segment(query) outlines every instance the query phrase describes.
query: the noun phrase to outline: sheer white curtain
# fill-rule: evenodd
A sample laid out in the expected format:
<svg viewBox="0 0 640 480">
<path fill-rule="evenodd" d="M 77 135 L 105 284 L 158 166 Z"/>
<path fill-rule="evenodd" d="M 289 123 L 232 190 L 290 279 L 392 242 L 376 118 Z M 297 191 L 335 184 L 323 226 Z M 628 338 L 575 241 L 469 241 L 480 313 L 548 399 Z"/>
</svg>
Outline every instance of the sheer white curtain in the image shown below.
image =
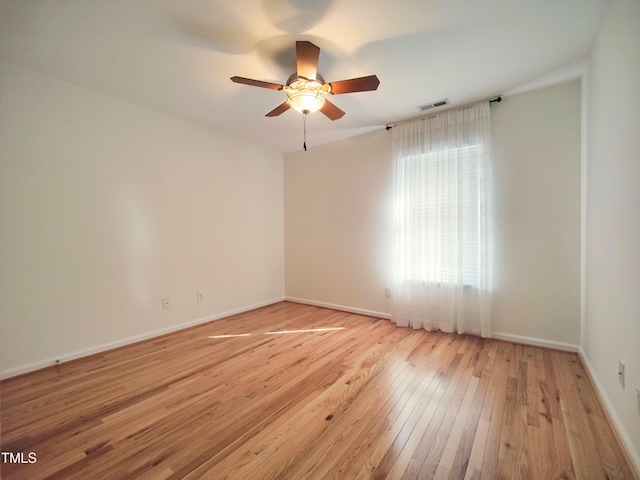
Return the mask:
<svg viewBox="0 0 640 480">
<path fill-rule="evenodd" d="M 490 113 L 488 101 L 474 105 L 397 125 L 392 129 L 395 176 L 394 198 L 395 202 L 394 268 L 392 321 L 401 326 L 491 336 L 491 233 Z"/>
</svg>

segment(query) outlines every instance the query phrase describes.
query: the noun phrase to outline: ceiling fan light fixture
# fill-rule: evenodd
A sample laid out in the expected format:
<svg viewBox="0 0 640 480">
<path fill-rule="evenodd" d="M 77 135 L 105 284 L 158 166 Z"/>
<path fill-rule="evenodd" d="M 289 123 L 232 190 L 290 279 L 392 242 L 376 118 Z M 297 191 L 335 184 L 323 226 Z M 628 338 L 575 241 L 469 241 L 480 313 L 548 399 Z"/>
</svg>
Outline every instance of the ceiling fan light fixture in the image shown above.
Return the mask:
<svg viewBox="0 0 640 480">
<path fill-rule="evenodd" d="M 290 106 L 301 113 L 306 114 L 317 112 L 324 106 L 325 102 L 324 96 L 321 92 L 317 92 L 302 90 L 304 91 L 295 91 L 288 94 L 288 102 Z"/>
<path fill-rule="evenodd" d="M 288 97 L 288 104 L 294 109 L 304 114 L 314 113 L 320 110 L 325 105 L 325 96 L 326 92 L 323 88 L 323 84 L 316 80 L 307 80 L 299 77 L 284 88 Z"/>
</svg>

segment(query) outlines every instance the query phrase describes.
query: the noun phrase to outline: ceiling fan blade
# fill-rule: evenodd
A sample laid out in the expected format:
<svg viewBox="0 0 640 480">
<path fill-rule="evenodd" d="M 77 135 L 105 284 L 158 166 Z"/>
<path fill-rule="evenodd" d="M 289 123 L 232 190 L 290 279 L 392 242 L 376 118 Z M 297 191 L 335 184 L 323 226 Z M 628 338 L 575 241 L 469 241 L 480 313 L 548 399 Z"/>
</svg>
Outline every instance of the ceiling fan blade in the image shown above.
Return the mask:
<svg viewBox="0 0 640 480">
<path fill-rule="evenodd" d="M 319 61 L 320 48 L 308 41 L 296 41 L 296 48 L 297 70 L 297 75 L 305 78 L 309 80 L 315 80 Z"/>
<path fill-rule="evenodd" d="M 265 116 L 270 117 L 274 117 L 279 115 L 286 111 L 290 108 L 288 101 L 285 101 L 274 109 L 266 114 Z"/>
<path fill-rule="evenodd" d="M 283 85 L 251 79 L 237 76 L 234 76 L 230 78 L 233 82 L 243 84 L 265 88 L 277 90 L 283 90 Z"/>
<path fill-rule="evenodd" d="M 376 75 L 371 75 L 369 76 L 356 78 L 334 82 L 330 82 L 329 84 L 331 88 L 330 91 L 333 94 L 343 94 L 356 92 L 377 90 L 380 82 Z"/>
<path fill-rule="evenodd" d="M 346 113 L 332 103 L 326 100 L 323 107 L 319 110 L 324 114 L 333 121 L 342 118 Z"/>
</svg>

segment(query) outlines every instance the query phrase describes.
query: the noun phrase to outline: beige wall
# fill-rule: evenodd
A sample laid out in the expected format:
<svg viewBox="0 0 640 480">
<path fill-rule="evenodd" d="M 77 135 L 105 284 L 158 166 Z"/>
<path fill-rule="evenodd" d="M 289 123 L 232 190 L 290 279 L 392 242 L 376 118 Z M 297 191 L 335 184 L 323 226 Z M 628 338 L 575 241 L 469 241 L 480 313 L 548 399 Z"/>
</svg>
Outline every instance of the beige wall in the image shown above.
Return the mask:
<svg viewBox="0 0 640 480">
<path fill-rule="evenodd" d="M 640 415 L 636 388 L 640 388 L 640 53 L 640 3 L 636 0 L 612 1 L 611 9 L 595 42 L 587 79 L 587 137 L 585 242 L 586 246 L 585 287 L 584 354 L 619 427 L 632 452 L 636 466 L 640 472 Z M 618 381 L 618 360 L 626 363 L 624 388 Z"/>
<path fill-rule="evenodd" d="M 283 212 L 282 155 L 217 134 L 217 133 L 5 63 L 0 65 L 0 245 L 0 323 L 0 371 L 5 375 L 43 366 L 57 359 L 66 359 L 283 297 Z M 171 297 L 171 310 L 161 310 L 161 297 Z M 195 303 L 198 290 L 205 291 L 205 302 Z"/>
<path fill-rule="evenodd" d="M 491 110 L 495 189 L 495 235 L 494 304 L 493 327 L 495 332 L 521 336 L 572 345 L 579 344 L 580 309 L 580 81 L 576 81 L 508 97 Z"/>
<path fill-rule="evenodd" d="M 287 297 L 313 302 L 369 311 L 384 315 L 389 309 L 385 291 L 390 275 L 389 255 L 391 248 L 391 234 L 390 225 L 392 214 L 390 197 L 392 172 L 391 166 L 390 133 L 382 130 L 376 132 L 286 155 L 284 172 L 285 224 L 285 289 Z"/>
<path fill-rule="evenodd" d="M 495 266 L 496 290 L 494 330 L 506 337 L 576 348 L 579 341 L 580 296 L 580 83 L 570 83 L 510 97 L 491 108 L 496 158 L 496 196 L 503 207 L 497 208 Z M 384 287 L 390 283 L 391 268 L 392 216 L 391 193 L 392 189 L 391 134 L 384 130 L 285 156 L 285 291 L 287 296 L 325 305 L 332 305 L 388 315 L 390 308 L 389 300 L 384 297 Z"/>
</svg>

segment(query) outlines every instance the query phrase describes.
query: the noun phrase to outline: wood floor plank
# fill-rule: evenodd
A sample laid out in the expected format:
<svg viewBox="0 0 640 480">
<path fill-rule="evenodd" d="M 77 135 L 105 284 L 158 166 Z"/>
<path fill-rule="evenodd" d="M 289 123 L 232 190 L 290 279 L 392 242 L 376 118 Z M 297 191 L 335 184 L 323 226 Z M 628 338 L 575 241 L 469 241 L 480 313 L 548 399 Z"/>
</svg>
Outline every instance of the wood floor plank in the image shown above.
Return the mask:
<svg viewBox="0 0 640 480">
<path fill-rule="evenodd" d="M 558 390 L 560 394 L 560 405 L 567 434 L 567 444 L 572 457 L 575 471 L 578 478 L 592 479 L 605 478 L 605 474 L 595 438 L 584 426 L 588 425 L 588 420 L 583 401 L 579 398 L 577 385 L 571 373 L 570 362 L 575 359 L 559 352 L 555 352 L 552 356 L 553 363 L 556 374 Z M 575 398 L 574 402 L 567 401 L 571 396 Z"/>
<path fill-rule="evenodd" d="M 349 465 L 365 443 L 371 440 L 372 436 L 367 429 L 370 419 L 387 415 L 394 398 L 399 398 L 410 385 L 412 380 L 411 371 L 414 367 L 407 361 L 398 361 L 402 358 L 395 355 L 385 361 L 379 374 L 388 377 L 388 388 L 381 388 L 378 381 L 369 381 L 351 405 L 345 410 L 344 414 L 332 419 L 325 433 L 302 455 L 297 463 L 281 473 L 282 478 L 296 479 L 300 478 L 323 477 L 334 467 L 339 476 L 345 465 Z M 413 350 L 421 338 L 413 335 L 400 340 L 398 353 L 408 348 Z M 344 465 L 334 466 L 344 458 Z"/>
<path fill-rule="evenodd" d="M 454 376 L 461 377 L 464 370 L 458 368 L 462 360 L 462 355 L 457 352 L 458 347 L 450 348 L 449 355 L 454 354 L 442 362 L 438 369 L 442 375 L 436 388 L 430 390 L 429 395 L 407 404 L 406 409 L 406 419 L 399 431 L 397 431 L 393 442 L 376 468 L 375 478 L 386 478 L 390 475 L 401 475 L 410 461 L 414 452 L 404 448 L 407 441 L 414 441 L 411 437 L 416 425 L 425 425 L 419 421 L 430 421 L 437 408 L 441 403 L 442 398 L 447 391 L 450 398 L 452 390 L 448 388 Z M 424 458 L 427 452 L 418 454 Z M 417 447 L 421 438 L 419 435 Z M 417 433 L 424 433 L 419 429 Z M 450 342 L 450 347 L 455 342 Z M 406 452 L 401 456 L 402 451 Z"/>
<path fill-rule="evenodd" d="M 494 373 L 495 382 L 492 408 L 487 410 L 488 419 L 490 422 L 489 431 L 486 444 L 481 477 L 484 479 L 496 478 L 496 473 L 501 443 L 500 441 L 504 420 L 505 405 L 507 398 L 507 390 L 509 379 L 509 371 L 511 363 L 511 357 L 514 346 L 503 342 L 498 345 L 498 349 L 496 355 L 497 363 Z"/>
<path fill-rule="evenodd" d="M 450 478 L 455 478 L 460 479 L 465 477 L 467 469 L 471 460 L 471 454 L 476 438 L 476 434 L 480 420 L 489 383 L 484 381 L 482 377 L 490 375 L 494 360 L 485 355 L 483 363 L 483 369 L 480 371 L 474 370 L 473 376 L 478 378 L 478 383 L 461 439 L 451 469 Z M 488 354 L 488 349 L 482 346 L 482 351 Z"/>
<path fill-rule="evenodd" d="M 269 429 L 260 432 L 239 449 L 228 456 L 215 467 L 224 471 L 227 465 L 231 465 L 234 473 L 228 478 L 278 478 L 283 470 L 306 449 L 306 445 L 323 433 L 333 418 L 340 416 L 344 408 L 373 373 L 372 367 L 378 364 L 376 360 L 385 347 L 383 343 L 374 343 L 370 337 L 364 337 L 370 339 L 352 352 L 354 356 L 344 355 L 340 360 L 351 366 L 343 369 L 337 379 L 320 392 L 311 391 L 302 408 L 290 409 L 271 424 Z M 294 444 L 290 444 L 291 437 L 299 440 Z M 282 448 L 288 442 L 288 448 Z"/>
<path fill-rule="evenodd" d="M 462 335 L 400 328 L 386 320 L 287 302 L 282 302 L 0 382 L 0 442 L 3 452 L 36 453 L 37 463 L 2 463 L 2 479 L 89 478 L 178 479 L 376 479 L 391 478 L 508 479 L 589 478 L 633 479 L 635 474 L 580 360 L 575 354 Z"/>
<path fill-rule="evenodd" d="M 332 478 L 339 478 L 338 474 L 343 474 L 343 478 L 384 478 L 389 466 L 382 463 L 383 458 L 389 460 L 389 451 L 393 452 L 393 445 L 399 433 L 414 409 L 406 407 L 416 405 L 421 398 L 433 395 L 442 379 L 444 373 L 439 371 L 434 364 L 430 363 L 434 368 L 425 370 L 415 369 L 412 373 L 413 380 L 402 395 L 395 395 L 390 397 L 387 403 L 388 413 L 383 417 L 371 417 L 368 422 L 364 437 L 367 441 L 359 441 L 357 447 L 351 451 L 349 457 L 344 456 L 333 470 Z M 435 350 L 432 358 L 440 358 L 441 347 L 445 347 L 445 342 L 441 342 Z M 420 374 L 421 370 L 425 373 Z"/>
</svg>

